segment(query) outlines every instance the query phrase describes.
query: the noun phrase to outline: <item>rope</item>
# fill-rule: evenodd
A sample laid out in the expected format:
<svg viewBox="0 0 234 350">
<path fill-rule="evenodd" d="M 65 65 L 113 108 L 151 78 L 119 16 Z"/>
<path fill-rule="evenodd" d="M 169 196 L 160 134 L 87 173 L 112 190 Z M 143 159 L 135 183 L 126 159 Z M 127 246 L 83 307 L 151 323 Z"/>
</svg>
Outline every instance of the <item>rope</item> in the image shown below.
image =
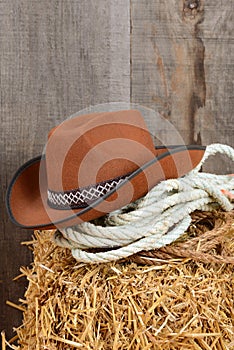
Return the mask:
<svg viewBox="0 0 234 350">
<path fill-rule="evenodd" d="M 191 259 L 198 262 L 209 263 L 234 264 L 234 258 L 231 249 L 231 245 L 226 245 L 227 241 L 231 242 L 230 238 L 234 233 L 234 213 L 233 211 L 225 213 L 218 210 L 216 211 L 208 212 L 200 211 L 192 213 L 193 220 L 192 225 L 195 225 L 192 229 L 192 232 L 199 233 L 196 237 L 191 237 L 185 241 L 177 242 L 173 245 L 168 245 L 156 250 L 138 253 L 130 257 L 130 261 L 142 264 L 153 265 L 159 265 L 163 262 L 170 261 L 176 259 Z M 196 222 L 201 220 L 202 216 L 204 221 L 208 221 L 209 225 L 213 220 L 214 227 L 210 230 L 205 230 L 205 225 L 201 225 L 200 229 L 196 228 Z M 201 228 L 206 231 L 201 232 Z"/>
<path fill-rule="evenodd" d="M 221 207 L 224 211 L 229 211 L 233 209 L 233 205 L 226 195 L 234 190 L 234 177 L 231 175 L 218 175 L 198 172 L 209 156 L 219 153 L 227 155 L 234 162 L 234 149 L 230 146 L 219 144 L 212 144 L 207 147 L 203 158 L 196 168 L 183 177 L 176 179 L 172 179 L 163 181 L 157 185 L 143 198 L 119 210 L 110 213 L 105 219 L 104 226 L 96 225 L 89 222 L 85 222 L 76 226 L 66 228 L 55 232 L 54 239 L 57 245 L 71 249 L 74 258 L 81 262 L 90 263 L 98 263 L 111 261 L 121 259 L 137 253 L 141 251 L 148 251 L 168 245 L 178 239 L 187 229 L 191 222 L 191 218 L 189 214 L 197 210 L 204 210 L 209 211 Z M 108 249 L 110 250 L 94 253 L 86 250 L 95 249 Z"/>
</svg>

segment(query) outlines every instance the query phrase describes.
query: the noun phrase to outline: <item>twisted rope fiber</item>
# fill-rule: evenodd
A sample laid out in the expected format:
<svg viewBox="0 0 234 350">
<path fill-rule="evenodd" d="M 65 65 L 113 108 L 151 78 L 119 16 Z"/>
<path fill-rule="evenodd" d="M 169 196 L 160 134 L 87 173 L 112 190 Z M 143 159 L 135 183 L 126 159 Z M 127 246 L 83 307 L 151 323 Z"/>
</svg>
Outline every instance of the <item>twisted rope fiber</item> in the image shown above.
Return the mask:
<svg viewBox="0 0 234 350">
<path fill-rule="evenodd" d="M 225 190 L 231 192 L 234 190 L 234 177 L 230 175 L 218 175 L 199 172 L 202 166 L 209 156 L 219 153 L 227 155 L 234 162 L 234 149 L 230 146 L 219 144 L 212 144 L 207 147 L 203 158 L 196 168 L 195 168 L 182 178 L 166 180 L 155 186 L 146 196 L 124 208 L 111 213 L 106 217 L 104 226 L 96 225 L 89 222 L 85 222 L 79 225 L 66 228 L 56 232 L 54 236 L 54 240 L 59 246 L 71 249 L 74 258 L 81 262 L 92 263 L 98 263 L 116 260 L 128 257 L 141 251 L 147 251 L 163 247 L 177 240 L 188 228 L 192 221 L 190 214 L 196 210 L 209 211 L 216 209 L 220 207 L 225 211 L 232 211 L 233 205 L 221 190 Z M 94 252 L 86 251 L 94 248 L 111 249 L 111 250 L 99 252 Z"/>
<path fill-rule="evenodd" d="M 234 258 L 229 251 L 227 252 L 224 243 L 226 236 L 234 235 L 234 214 L 232 210 L 220 224 L 219 220 L 215 221 L 223 226 L 219 227 L 216 227 L 210 231 L 207 231 L 202 234 L 200 233 L 198 237 L 192 238 L 184 242 L 178 242 L 173 245 L 166 246 L 156 250 L 143 252 L 134 255 L 130 257 L 130 261 L 142 264 L 153 265 L 158 265 L 162 263 L 162 261 L 168 261 L 172 259 L 187 258 L 200 262 L 207 263 L 225 263 L 234 264 Z M 216 251 L 217 247 L 221 248 L 221 253 L 218 255 L 213 253 Z M 209 214 L 213 214 L 213 212 L 205 212 L 205 214 L 209 219 Z M 218 211 L 219 215 L 224 213 Z M 202 211 L 197 214 L 200 215 Z M 211 250 L 213 254 L 210 254 Z"/>
</svg>

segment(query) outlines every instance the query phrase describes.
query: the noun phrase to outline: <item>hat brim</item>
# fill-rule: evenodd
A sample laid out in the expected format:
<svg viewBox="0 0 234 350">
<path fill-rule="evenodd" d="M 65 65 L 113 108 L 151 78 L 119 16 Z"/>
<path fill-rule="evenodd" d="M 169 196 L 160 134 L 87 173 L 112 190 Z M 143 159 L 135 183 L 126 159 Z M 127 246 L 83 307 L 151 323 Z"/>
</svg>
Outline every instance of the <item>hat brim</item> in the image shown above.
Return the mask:
<svg viewBox="0 0 234 350">
<path fill-rule="evenodd" d="M 85 221 L 89 221 L 102 216 L 114 210 L 118 209 L 143 196 L 154 186 L 162 180 L 181 177 L 194 168 L 201 160 L 207 147 L 203 146 L 190 146 L 172 146 L 156 148 L 156 157 L 136 170 L 114 189 L 104 195 L 89 206 L 82 209 L 74 209 L 60 210 L 51 208 L 47 202 L 47 182 L 45 168 L 45 158 L 40 156 L 32 159 L 19 168 L 12 180 L 8 188 L 6 196 L 6 205 L 11 221 L 18 226 L 28 229 L 51 229 L 57 227 L 71 226 Z"/>
</svg>

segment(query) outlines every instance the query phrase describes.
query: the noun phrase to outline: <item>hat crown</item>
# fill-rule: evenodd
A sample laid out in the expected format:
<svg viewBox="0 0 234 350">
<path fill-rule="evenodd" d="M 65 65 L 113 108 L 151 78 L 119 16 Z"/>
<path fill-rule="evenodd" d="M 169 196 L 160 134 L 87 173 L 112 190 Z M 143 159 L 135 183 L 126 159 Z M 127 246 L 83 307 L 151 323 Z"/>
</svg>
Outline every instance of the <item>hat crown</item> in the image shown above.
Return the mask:
<svg viewBox="0 0 234 350">
<path fill-rule="evenodd" d="M 146 127 L 144 120 L 139 111 L 135 110 L 98 113 L 80 116 L 67 120 L 49 133 L 49 138 L 46 149 L 46 162 L 48 182 L 48 188 L 53 191 L 69 191 L 125 175 L 132 172 L 151 159 L 155 158 L 154 145 L 152 139 Z"/>
</svg>

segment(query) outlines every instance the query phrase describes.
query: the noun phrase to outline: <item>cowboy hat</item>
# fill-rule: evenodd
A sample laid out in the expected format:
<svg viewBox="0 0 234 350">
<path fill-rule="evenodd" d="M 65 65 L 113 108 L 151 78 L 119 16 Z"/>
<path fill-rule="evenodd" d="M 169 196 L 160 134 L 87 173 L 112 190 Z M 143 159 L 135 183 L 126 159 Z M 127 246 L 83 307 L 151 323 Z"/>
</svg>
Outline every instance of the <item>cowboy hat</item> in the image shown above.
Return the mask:
<svg viewBox="0 0 234 350">
<path fill-rule="evenodd" d="M 154 186 L 162 180 L 183 176 L 197 165 L 203 157 L 205 146 L 181 146 L 155 147 L 143 118 L 138 110 L 124 110 L 115 112 L 93 113 L 76 117 L 69 119 L 50 131 L 44 155 L 32 159 L 19 168 L 8 187 L 6 199 L 7 207 L 10 218 L 17 225 L 24 228 L 42 228 L 46 229 L 70 226 L 97 218 L 122 207 L 142 197 Z"/>
</svg>

